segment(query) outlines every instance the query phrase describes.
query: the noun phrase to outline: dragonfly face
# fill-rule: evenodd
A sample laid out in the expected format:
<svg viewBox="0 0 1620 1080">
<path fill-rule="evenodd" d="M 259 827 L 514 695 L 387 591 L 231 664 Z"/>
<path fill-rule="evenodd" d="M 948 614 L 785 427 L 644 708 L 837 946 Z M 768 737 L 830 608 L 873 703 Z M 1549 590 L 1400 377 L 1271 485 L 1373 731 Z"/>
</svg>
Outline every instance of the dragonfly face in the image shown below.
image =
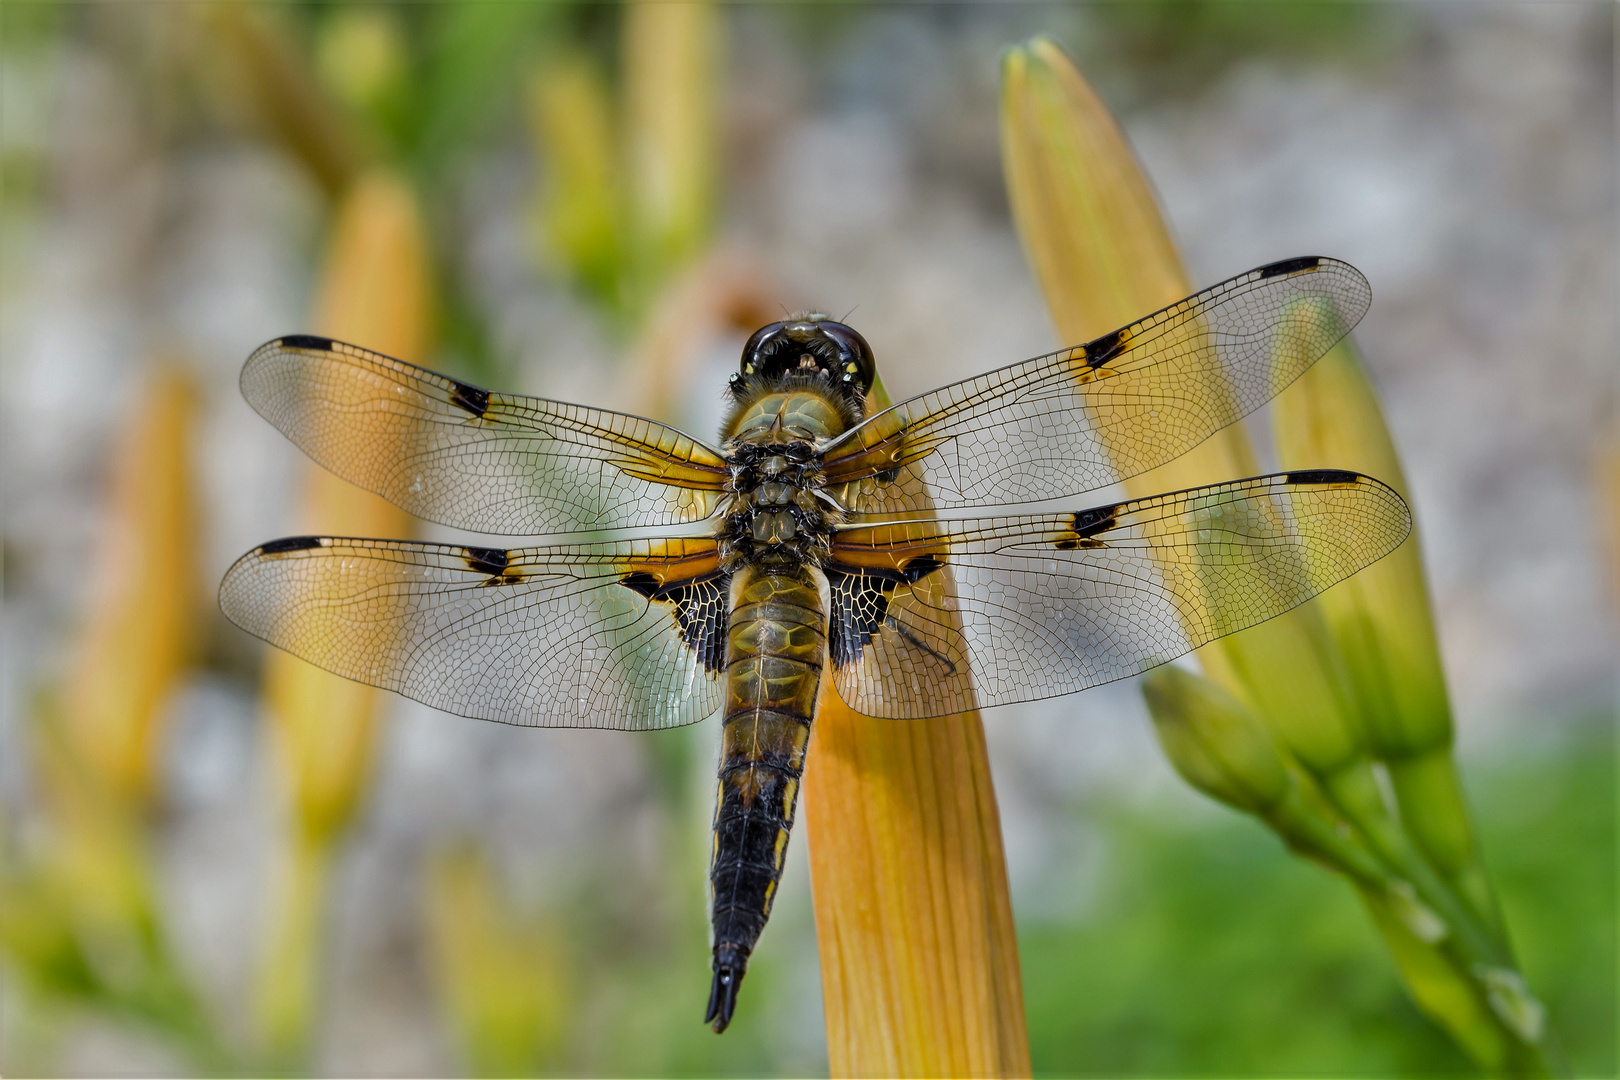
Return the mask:
<svg viewBox="0 0 1620 1080">
<path fill-rule="evenodd" d="M 835 389 L 852 395 L 854 404 L 859 406 L 877 374 L 872 349 L 864 338 L 852 328 L 819 313 L 807 313 L 769 324 L 755 332 L 744 345 L 739 373 L 731 377 L 730 387 L 734 395 L 742 397 L 749 377 L 775 381 L 792 372 L 813 373 Z"/>
<path fill-rule="evenodd" d="M 1366 280 L 1344 262 L 1308 257 L 1259 267 L 1088 343 L 1013 365 L 873 413 L 866 401 L 876 371 L 869 345 L 849 326 L 813 315 L 764 326 L 747 343 L 717 447 L 640 417 L 485 390 L 352 346 L 308 336 L 281 337 L 253 353 L 241 376 L 247 400 L 318 462 L 421 517 L 482 533 L 569 538 L 505 550 L 449 544 L 311 537 L 272 541 L 246 554 L 224 577 L 220 604 L 236 624 L 319 666 L 452 712 L 512 724 L 647 730 L 724 717 L 712 864 L 714 973 L 707 1019 L 722 1031 L 778 886 L 821 680 L 857 712 L 880 718 L 921 719 L 1073 692 L 1139 672 L 1289 609 L 1390 552 L 1410 531 L 1405 503 L 1380 481 L 1331 468 L 1264 476 L 1103 506 L 1034 512 L 1019 505 L 1074 497 L 1167 462 L 1270 399 L 1351 329 L 1371 302 Z"/>
</svg>

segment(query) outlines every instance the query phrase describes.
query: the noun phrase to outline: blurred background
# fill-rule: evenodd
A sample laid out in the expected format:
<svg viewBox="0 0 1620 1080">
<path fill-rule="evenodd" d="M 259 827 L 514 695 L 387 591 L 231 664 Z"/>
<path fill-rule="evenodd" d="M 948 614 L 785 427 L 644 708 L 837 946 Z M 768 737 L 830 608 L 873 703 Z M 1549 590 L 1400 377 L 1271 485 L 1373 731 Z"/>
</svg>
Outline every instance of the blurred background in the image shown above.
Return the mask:
<svg viewBox="0 0 1620 1080">
<path fill-rule="evenodd" d="M 303 330 L 339 335 L 492 387 L 660 416 L 708 438 L 744 337 L 786 308 L 852 313 L 897 399 L 1061 345 L 1014 237 L 1002 185 L 996 110 L 1000 50 L 1037 32 L 1062 42 L 1126 127 L 1200 286 L 1290 254 L 1331 253 L 1367 274 L 1376 300 L 1358 335 L 1404 458 L 1420 522 L 1469 791 L 1526 974 L 1578 1075 L 1616 1071 L 1615 723 L 1620 474 L 1616 430 L 1614 11 L 1611 4 L 624 5 L 412 4 L 207 5 L 9 3 L 0 37 L 0 394 L 5 605 L 0 738 L 0 1073 L 123 1075 L 272 1070 L 326 1074 L 820 1074 L 828 1067 L 802 837 L 732 1030 L 717 1039 L 699 1022 L 708 978 L 705 872 L 717 724 L 653 734 L 508 729 L 313 680 L 223 621 L 212 594 L 229 562 L 262 540 L 311 530 L 439 535 L 377 506 L 350 507 L 235 391 L 241 361 L 266 338 Z M 1041 1074 L 1467 1074 L 1469 1061 L 1410 1004 L 1354 897 L 1254 824 L 1187 790 L 1163 760 L 1134 682 L 986 714 L 1021 947 L 1033 1062 Z"/>
</svg>

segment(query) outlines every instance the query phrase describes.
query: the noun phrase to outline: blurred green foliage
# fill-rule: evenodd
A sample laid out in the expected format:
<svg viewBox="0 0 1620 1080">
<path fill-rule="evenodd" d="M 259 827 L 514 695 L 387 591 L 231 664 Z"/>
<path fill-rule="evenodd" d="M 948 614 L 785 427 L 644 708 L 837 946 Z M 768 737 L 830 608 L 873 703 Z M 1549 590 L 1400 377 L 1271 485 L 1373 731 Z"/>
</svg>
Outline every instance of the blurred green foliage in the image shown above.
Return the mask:
<svg viewBox="0 0 1620 1080">
<path fill-rule="evenodd" d="M 1307 1075 L 1330 1068 L 1335 1075 L 1473 1075 L 1471 1063 L 1408 999 L 1375 932 L 1352 894 L 1234 812 L 1222 809 L 1195 821 L 1162 808 L 1092 807 L 1090 817 L 1106 817 L 1107 881 L 1092 908 L 1076 921 L 1023 925 L 1021 946 L 1033 1059 L 1039 1075 Z M 1526 973 L 1546 1004 L 1558 1039 L 1577 1076 L 1614 1075 L 1616 1068 L 1616 738 L 1613 718 L 1595 718 L 1572 737 L 1502 761 L 1470 765 L 1484 843 Z"/>
</svg>

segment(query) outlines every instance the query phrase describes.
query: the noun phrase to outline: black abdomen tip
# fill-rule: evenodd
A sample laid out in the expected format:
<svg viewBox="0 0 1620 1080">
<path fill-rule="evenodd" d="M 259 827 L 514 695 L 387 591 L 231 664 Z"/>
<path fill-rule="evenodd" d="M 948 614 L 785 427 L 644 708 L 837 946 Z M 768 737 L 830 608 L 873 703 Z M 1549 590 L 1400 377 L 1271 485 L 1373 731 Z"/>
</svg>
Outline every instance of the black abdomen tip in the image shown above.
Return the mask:
<svg viewBox="0 0 1620 1080">
<path fill-rule="evenodd" d="M 716 964 L 705 1022 L 710 1023 L 714 1032 L 720 1033 L 727 1029 L 734 1013 L 739 989 L 746 968 L 725 964 Z"/>
</svg>

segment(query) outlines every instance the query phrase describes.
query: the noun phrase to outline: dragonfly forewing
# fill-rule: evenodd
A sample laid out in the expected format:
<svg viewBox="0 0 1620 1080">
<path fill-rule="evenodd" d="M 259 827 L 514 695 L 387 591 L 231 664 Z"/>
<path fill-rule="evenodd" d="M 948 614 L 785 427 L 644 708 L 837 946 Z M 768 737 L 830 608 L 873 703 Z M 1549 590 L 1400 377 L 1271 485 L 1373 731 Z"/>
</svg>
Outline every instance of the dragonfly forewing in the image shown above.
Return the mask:
<svg viewBox="0 0 1620 1080">
<path fill-rule="evenodd" d="M 904 472 L 924 482 L 933 509 L 1006 506 L 1068 497 L 1103 487 L 1168 462 L 1265 403 L 1305 371 L 1360 320 L 1370 304 L 1370 287 L 1355 268 L 1333 259 L 1310 257 L 1271 264 L 1230 279 L 1091 342 L 1042 356 L 901 403 L 859 426 L 827 449 L 826 479 L 850 511 L 879 517 L 928 513 L 916 494 L 918 486 L 891 482 Z"/>
<path fill-rule="evenodd" d="M 720 452 L 672 428 L 642 418 L 519 395 L 494 393 L 376 353 L 325 338 L 297 335 L 266 343 L 248 359 L 241 376 L 242 391 L 250 404 L 312 458 L 341 477 L 382 496 L 418 517 L 477 532 L 521 536 L 686 524 L 709 518 L 718 504 L 729 472 Z"/>
</svg>

